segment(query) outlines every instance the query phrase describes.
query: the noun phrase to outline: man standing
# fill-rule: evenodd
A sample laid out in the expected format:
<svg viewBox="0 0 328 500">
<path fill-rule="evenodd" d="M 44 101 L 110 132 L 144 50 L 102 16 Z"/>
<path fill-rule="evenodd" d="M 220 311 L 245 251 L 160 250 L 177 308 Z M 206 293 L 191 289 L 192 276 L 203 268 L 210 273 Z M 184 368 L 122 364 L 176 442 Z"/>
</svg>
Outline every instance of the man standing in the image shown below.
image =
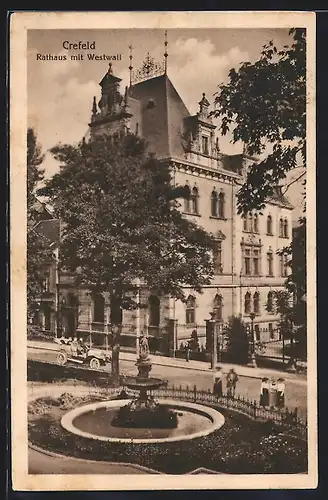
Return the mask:
<svg viewBox="0 0 328 500">
<path fill-rule="evenodd" d="M 226 378 L 227 388 L 227 393 L 228 397 L 234 398 L 235 396 L 236 385 L 238 380 L 238 377 L 234 369 L 232 367 L 228 373 Z"/>
<path fill-rule="evenodd" d="M 187 362 L 189 362 L 190 356 L 190 348 L 189 343 L 187 343 L 185 349 L 185 358 Z"/>
</svg>

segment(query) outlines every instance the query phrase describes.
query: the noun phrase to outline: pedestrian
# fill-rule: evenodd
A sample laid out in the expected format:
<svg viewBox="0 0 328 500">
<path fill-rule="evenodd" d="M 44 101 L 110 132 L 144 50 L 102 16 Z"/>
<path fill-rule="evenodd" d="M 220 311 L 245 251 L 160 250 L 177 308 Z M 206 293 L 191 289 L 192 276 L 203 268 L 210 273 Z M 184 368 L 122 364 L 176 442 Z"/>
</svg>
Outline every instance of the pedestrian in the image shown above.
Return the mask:
<svg viewBox="0 0 328 500">
<path fill-rule="evenodd" d="M 74 337 L 74 338 L 71 343 L 71 351 L 73 356 L 77 356 L 78 352 L 78 346 L 79 348 L 77 337 Z"/>
<path fill-rule="evenodd" d="M 235 397 L 235 393 L 237 381 L 238 381 L 238 377 L 234 369 L 232 367 L 228 373 L 226 378 L 227 388 L 227 396 L 233 398 Z"/>
<path fill-rule="evenodd" d="M 275 378 L 272 378 L 269 384 L 269 404 L 270 408 L 275 408 L 277 405 L 277 384 Z"/>
<path fill-rule="evenodd" d="M 283 378 L 278 378 L 277 381 L 277 407 L 281 409 L 285 406 L 285 383 Z"/>
<path fill-rule="evenodd" d="M 261 383 L 260 402 L 260 406 L 267 407 L 269 406 L 269 380 L 267 377 L 263 377 Z"/>
<path fill-rule="evenodd" d="M 190 347 L 188 343 L 187 342 L 185 349 L 185 358 L 188 363 L 190 359 Z"/>
<path fill-rule="evenodd" d="M 217 367 L 217 368 L 213 376 L 213 393 L 217 398 L 218 400 L 222 395 L 222 371 L 221 367 Z"/>
</svg>

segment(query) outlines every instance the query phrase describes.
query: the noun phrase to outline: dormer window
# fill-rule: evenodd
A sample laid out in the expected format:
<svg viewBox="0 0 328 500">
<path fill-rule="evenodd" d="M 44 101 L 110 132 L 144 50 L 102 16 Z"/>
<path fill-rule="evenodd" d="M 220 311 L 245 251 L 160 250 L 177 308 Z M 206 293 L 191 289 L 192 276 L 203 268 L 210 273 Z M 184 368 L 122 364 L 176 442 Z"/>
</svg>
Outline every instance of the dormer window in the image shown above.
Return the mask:
<svg viewBox="0 0 328 500">
<path fill-rule="evenodd" d="M 209 154 L 209 140 L 208 136 L 202 136 L 202 152 L 207 155 Z"/>
<path fill-rule="evenodd" d="M 147 104 L 146 108 L 148 109 L 152 109 L 155 108 L 156 105 L 154 100 L 152 99 L 150 99 Z"/>
</svg>

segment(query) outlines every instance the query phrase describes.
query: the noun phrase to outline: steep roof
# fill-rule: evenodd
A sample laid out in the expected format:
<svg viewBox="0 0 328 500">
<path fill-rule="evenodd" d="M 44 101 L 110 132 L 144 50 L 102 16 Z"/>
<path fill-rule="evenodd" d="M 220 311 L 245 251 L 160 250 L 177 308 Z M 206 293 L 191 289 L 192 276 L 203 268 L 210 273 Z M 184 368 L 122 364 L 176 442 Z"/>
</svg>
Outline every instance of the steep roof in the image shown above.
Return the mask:
<svg viewBox="0 0 328 500">
<path fill-rule="evenodd" d="M 53 218 L 53 214 L 52 211 L 47 204 L 41 201 L 37 196 L 33 195 L 33 204 L 32 209 L 37 212 L 40 219 L 48 219 Z"/>
<path fill-rule="evenodd" d="M 35 232 L 45 239 L 46 239 L 50 246 L 55 245 L 59 245 L 60 241 L 60 219 L 50 219 L 48 220 L 43 220 L 39 221 L 33 229 Z"/>
<path fill-rule="evenodd" d="M 132 86 L 129 91 L 130 95 L 141 102 L 141 110 L 142 132 L 147 141 L 149 150 L 155 153 L 159 158 L 176 157 L 182 157 L 184 152 L 181 140 L 183 129 L 183 119 L 191 115 L 182 100 L 172 83 L 166 74 L 163 75 L 143 81 Z"/>
<path fill-rule="evenodd" d="M 292 210 L 294 207 L 290 202 L 286 196 L 282 193 L 281 188 L 280 186 L 276 186 L 274 189 L 274 194 L 268 198 L 270 202 L 275 202 L 284 207 Z"/>
</svg>

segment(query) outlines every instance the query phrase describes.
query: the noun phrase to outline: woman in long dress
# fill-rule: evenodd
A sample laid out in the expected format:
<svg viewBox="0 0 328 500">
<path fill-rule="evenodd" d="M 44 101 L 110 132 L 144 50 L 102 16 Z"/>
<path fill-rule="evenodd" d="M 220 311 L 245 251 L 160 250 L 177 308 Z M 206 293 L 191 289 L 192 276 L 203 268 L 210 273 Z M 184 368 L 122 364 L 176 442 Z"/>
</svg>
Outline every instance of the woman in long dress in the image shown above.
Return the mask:
<svg viewBox="0 0 328 500">
<path fill-rule="evenodd" d="M 261 383 L 260 402 L 260 406 L 267 407 L 269 406 L 269 380 L 267 377 L 263 377 Z"/>
<path fill-rule="evenodd" d="M 222 369 L 218 367 L 214 375 L 214 377 L 213 394 L 218 398 L 222 396 Z"/>
<path fill-rule="evenodd" d="M 279 378 L 278 380 L 277 378 L 277 407 L 279 408 L 283 408 L 285 405 L 285 385 L 284 380 L 283 378 Z"/>
</svg>

